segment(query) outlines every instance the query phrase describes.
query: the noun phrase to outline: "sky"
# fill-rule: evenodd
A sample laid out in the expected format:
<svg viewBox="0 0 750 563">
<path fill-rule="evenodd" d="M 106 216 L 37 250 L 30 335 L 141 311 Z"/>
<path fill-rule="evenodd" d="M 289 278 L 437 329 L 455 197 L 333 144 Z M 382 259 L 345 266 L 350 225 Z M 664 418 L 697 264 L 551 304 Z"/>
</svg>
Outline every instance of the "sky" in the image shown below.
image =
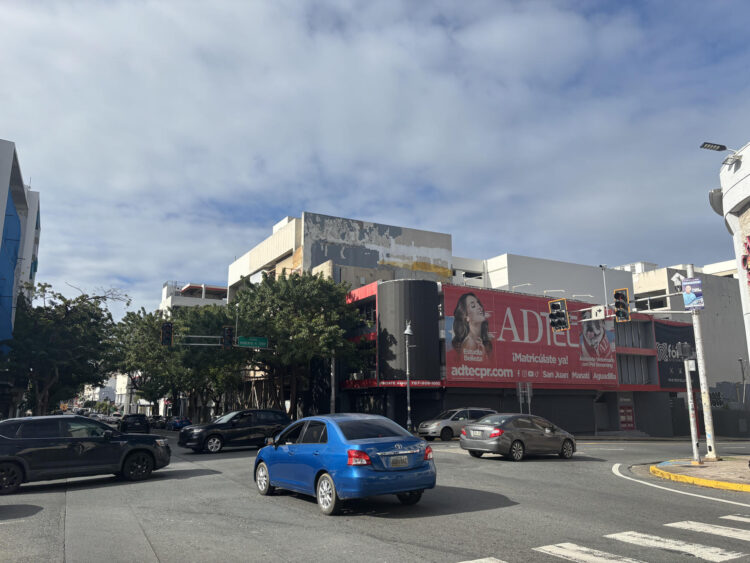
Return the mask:
<svg viewBox="0 0 750 563">
<path fill-rule="evenodd" d="M 750 140 L 750 45 L 745 24 L 750 18 L 750 4 L 742 0 L 637 2 L 572 0 L 526 1 L 162 1 L 9 1 L 0 4 L 0 137 L 15 143 L 24 182 L 40 193 L 42 226 L 37 279 L 68 295 L 116 287 L 132 297 L 131 309 L 157 309 L 164 281 L 226 284 L 228 265 L 271 234 L 274 223 L 306 211 L 452 234 L 454 255 L 480 259 L 507 253 L 593 265 L 638 262 L 702 265 L 735 258 L 730 235 L 708 203 L 708 190 L 716 187 L 723 154 L 698 149 L 704 140 L 738 149 Z"/>
</svg>

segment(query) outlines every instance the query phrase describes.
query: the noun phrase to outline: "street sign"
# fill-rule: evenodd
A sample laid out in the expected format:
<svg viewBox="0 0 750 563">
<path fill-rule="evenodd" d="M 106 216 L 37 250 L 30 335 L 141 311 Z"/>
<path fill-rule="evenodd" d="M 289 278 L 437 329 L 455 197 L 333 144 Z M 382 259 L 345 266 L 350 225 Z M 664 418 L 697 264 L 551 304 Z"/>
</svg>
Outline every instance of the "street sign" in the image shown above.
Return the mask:
<svg viewBox="0 0 750 563">
<path fill-rule="evenodd" d="M 237 342 L 237 346 L 241 347 L 262 348 L 268 348 L 268 337 L 239 337 Z"/>
</svg>

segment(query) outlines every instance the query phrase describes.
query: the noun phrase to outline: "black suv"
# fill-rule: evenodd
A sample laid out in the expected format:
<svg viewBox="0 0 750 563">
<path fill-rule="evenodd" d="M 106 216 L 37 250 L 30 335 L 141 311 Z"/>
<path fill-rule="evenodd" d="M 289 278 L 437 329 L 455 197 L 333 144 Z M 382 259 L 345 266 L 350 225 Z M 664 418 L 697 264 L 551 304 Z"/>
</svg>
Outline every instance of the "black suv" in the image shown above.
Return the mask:
<svg viewBox="0 0 750 563">
<path fill-rule="evenodd" d="M 153 470 L 167 466 L 170 461 L 171 451 L 166 438 L 160 436 L 126 435 L 114 430 L 106 424 L 80 416 L 62 415 L 8 419 L 0 422 L 0 494 L 14 493 L 23 482 L 47 480 L 112 473 L 133 481 L 147 479 Z"/>
<path fill-rule="evenodd" d="M 118 423 L 118 430 L 124 433 L 150 433 L 150 428 L 148 420 L 145 414 L 125 414 Z"/>
<path fill-rule="evenodd" d="M 178 444 L 183 447 L 190 448 L 197 452 L 205 450 L 211 453 L 217 453 L 225 446 L 244 446 L 248 445 L 265 446 L 268 437 L 272 437 L 288 425 L 291 421 L 283 412 L 275 410 L 245 410 L 231 412 L 218 418 L 209 424 L 187 426 L 180 431 Z"/>
</svg>

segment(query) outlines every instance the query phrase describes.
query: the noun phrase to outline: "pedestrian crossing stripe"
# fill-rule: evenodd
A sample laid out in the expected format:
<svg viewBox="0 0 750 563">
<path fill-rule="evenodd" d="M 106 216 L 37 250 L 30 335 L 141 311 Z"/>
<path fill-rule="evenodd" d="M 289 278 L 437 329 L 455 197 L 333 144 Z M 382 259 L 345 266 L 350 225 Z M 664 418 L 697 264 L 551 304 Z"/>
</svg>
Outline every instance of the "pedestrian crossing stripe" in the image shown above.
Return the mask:
<svg viewBox="0 0 750 563">
<path fill-rule="evenodd" d="M 571 543 L 562 543 L 535 548 L 533 550 L 543 553 L 561 558 L 578 563 L 644 563 L 641 561 L 637 560 L 581 546 Z"/>
<path fill-rule="evenodd" d="M 726 516 L 722 516 L 721 519 L 724 519 L 737 521 L 746 523 L 750 523 L 750 517 L 738 515 L 728 515 Z"/>
<path fill-rule="evenodd" d="M 698 522 L 688 521 L 664 524 L 669 527 L 710 534 L 746 541 L 750 541 L 750 531 L 741 529 Z"/>
<path fill-rule="evenodd" d="M 726 551 L 720 548 L 682 541 L 630 531 L 607 535 L 605 537 L 631 544 L 648 547 L 684 553 L 707 561 L 719 563 L 743 557 L 745 553 Z"/>
</svg>

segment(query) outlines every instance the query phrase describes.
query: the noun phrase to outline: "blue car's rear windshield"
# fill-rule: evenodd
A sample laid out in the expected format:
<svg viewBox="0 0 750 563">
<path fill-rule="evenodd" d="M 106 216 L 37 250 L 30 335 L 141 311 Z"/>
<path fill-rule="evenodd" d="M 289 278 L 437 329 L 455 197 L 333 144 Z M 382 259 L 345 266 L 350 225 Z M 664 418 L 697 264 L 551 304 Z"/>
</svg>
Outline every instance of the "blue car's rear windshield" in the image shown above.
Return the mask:
<svg viewBox="0 0 750 563">
<path fill-rule="evenodd" d="M 388 437 L 397 437 L 412 436 L 404 428 L 389 420 L 354 420 L 339 422 L 338 424 L 342 432 L 347 440 L 357 440 Z"/>
</svg>

